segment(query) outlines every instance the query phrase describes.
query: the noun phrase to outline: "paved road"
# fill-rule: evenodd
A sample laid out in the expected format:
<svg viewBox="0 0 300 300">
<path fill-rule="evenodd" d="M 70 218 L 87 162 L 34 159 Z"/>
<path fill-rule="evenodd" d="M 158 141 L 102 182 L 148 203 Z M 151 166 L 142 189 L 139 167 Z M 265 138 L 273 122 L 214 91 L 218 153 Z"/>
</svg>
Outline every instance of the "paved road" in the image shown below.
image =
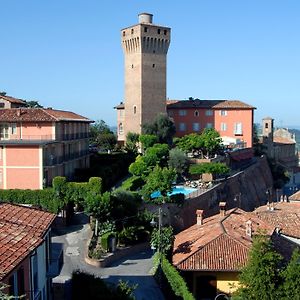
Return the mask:
<svg viewBox="0 0 300 300">
<path fill-rule="evenodd" d="M 64 254 L 64 264 L 58 276 L 53 279 L 54 282 L 63 282 L 68 281 L 71 277 L 72 271 L 78 269 L 100 277 L 109 282 L 117 283 L 120 279 L 129 282 L 129 284 L 139 284 L 134 294 L 137 300 L 148 299 L 163 300 L 164 298 L 157 284 L 154 279 L 149 273 L 152 267 L 152 255 L 151 250 L 139 253 L 126 258 L 117 262 L 110 267 L 104 268 L 99 268 L 86 264 L 84 260 L 84 254 L 90 232 L 90 229 L 86 218 L 82 215 L 77 215 L 76 225 L 70 226 L 64 230 L 53 236 L 52 241 L 56 247 L 63 246 Z"/>
</svg>

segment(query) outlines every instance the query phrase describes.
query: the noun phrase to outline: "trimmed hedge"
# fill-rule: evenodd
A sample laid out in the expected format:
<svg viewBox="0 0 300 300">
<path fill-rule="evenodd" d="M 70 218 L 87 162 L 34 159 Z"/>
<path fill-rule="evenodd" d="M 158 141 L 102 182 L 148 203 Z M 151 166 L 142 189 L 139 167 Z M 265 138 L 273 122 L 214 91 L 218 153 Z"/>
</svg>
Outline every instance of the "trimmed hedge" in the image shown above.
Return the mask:
<svg viewBox="0 0 300 300">
<path fill-rule="evenodd" d="M 64 206 L 64 201 L 56 195 L 55 191 L 51 188 L 40 190 L 24 190 L 16 189 L 4 190 L 0 190 L 0 201 L 5 202 L 19 204 L 30 204 L 36 207 L 44 209 L 51 212 L 56 213 L 61 210 Z"/>
<path fill-rule="evenodd" d="M 116 236 L 114 232 L 106 232 L 108 233 L 104 233 L 101 237 L 101 245 L 102 249 L 104 249 L 107 253 L 109 250 L 109 240 L 111 237 L 115 237 Z"/>
<path fill-rule="evenodd" d="M 172 290 L 177 297 L 180 297 L 185 300 L 195 300 L 193 294 L 189 291 L 185 281 L 173 265 L 172 266 L 166 257 L 162 254 L 157 253 L 155 259 L 154 257 L 154 262 L 156 262 L 156 271 L 158 271 L 159 267 L 159 257 L 160 255 L 161 268 Z"/>
</svg>

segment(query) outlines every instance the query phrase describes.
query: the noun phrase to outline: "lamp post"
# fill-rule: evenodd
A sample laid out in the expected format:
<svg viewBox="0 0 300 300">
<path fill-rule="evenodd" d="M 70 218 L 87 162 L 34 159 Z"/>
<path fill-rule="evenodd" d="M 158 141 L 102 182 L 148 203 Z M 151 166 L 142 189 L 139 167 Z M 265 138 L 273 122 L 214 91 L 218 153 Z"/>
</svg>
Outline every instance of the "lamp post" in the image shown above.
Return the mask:
<svg viewBox="0 0 300 300">
<path fill-rule="evenodd" d="M 241 192 L 235 195 L 233 200 L 236 202 L 237 202 L 237 207 L 240 208 L 241 208 Z"/>
</svg>

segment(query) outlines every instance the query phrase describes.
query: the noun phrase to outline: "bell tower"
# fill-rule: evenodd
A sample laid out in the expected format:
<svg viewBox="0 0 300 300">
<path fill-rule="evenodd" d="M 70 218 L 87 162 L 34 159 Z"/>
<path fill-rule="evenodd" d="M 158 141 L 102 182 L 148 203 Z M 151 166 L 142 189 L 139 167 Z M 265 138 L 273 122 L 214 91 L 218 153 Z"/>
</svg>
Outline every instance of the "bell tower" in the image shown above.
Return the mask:
<svg viewBox="0 0 300 300">
<path fill-rule="evenodd" d="M 125 140 L 126 134 L 129 132 L 141 133 L 142 126 L 147 123 L 152 122 L 158 113 L 166 113 L 166 72 L 167 54 L 170 42 L 170 37 L 171 29 L 167 27 L 156 25 L 152 23 L 153 15 L 148 13 L 141 13 L 139 16 L 139 23 L 121 30 L 121 39 L 124 56 L 125 82 L 124 104 L 117 114 L 122 114 L 123 123 L 117 126 L 122 129 L 121 133 L 118 129 L 118 140 Z"/>
</svg>

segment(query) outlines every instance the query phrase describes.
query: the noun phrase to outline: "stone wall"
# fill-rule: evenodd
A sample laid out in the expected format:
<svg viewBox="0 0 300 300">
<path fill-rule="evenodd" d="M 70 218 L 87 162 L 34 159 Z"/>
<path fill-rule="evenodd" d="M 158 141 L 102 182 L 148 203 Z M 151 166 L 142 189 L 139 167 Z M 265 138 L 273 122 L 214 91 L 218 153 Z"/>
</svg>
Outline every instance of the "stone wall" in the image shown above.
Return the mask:
<svg viewBox="0 0 300 300">
<path fill-rule="evenodd" d="M 178 232 L 196 223 L 196 210 L 200 209 L 204 210 L 204 217 L 208 217 L 219 212 L 219 201 L 226 201 L 227 204 L 226 209 L 228 209 L 239 206 L 246 211 L 252 211 L 257 207 L 266 204 L 267 201 L 266 190 L 271 188 L 273 185 L 273 181 L 271 172 L 265 157 L 258 157 L 255 164 L 220 183 L 197 197 L 191 199 L 187 199 L 182 207 L 179 207 L 174 204 L 166 204 L 162 205 L 163 213 L 163 223 L 168 223 L 172 225 L 177 233 Z M 156 211 L 157 207 L 149 204 L 148 209 L 152 211 Z"/>
</svg>

